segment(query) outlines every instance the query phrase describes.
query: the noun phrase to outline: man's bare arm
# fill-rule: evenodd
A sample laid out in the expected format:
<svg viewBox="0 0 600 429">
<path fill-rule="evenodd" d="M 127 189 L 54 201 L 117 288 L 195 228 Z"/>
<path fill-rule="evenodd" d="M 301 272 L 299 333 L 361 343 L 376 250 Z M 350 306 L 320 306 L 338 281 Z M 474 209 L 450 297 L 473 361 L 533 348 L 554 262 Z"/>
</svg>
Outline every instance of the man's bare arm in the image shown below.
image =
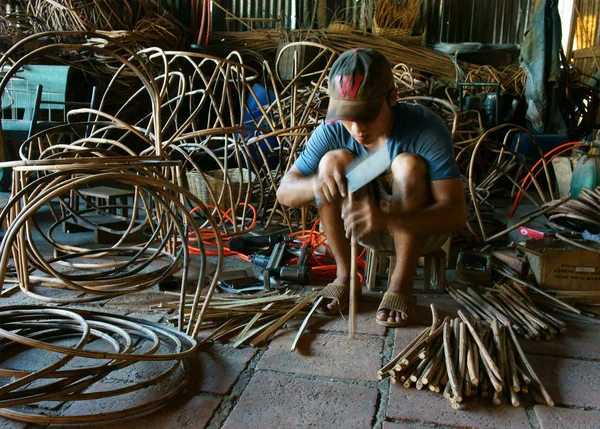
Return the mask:
<svg viewBox="0 0 600 429">
<path fill-rule="evenodd" d="M 353 156 L 349 151 L 342 149 L 338 149 L 327 152 L 322 158 L 319 163 L 318 173 L 313 175 L 307 176 L 303 175 L 295 165 L 285 174 L 277 191 L 277 198 L 283 205 L 291 207 L 300 207 L 313 201 L 317 196 L 319 200 L 331 202 L 346 195 L 346 187 L 345 172 L 346 166 L 352 161 Z"/>
<path fill-rule="evenodd" d="M 301 207 L 313 201 L 314 199 L 314 185 L 315 175 L 305 176 L 300 172 L 296 166 L 292 166 L 284 176 L 278 189 L 277 190 L 277 198 L 282 205 L 290 207 Z"/>
</svg>

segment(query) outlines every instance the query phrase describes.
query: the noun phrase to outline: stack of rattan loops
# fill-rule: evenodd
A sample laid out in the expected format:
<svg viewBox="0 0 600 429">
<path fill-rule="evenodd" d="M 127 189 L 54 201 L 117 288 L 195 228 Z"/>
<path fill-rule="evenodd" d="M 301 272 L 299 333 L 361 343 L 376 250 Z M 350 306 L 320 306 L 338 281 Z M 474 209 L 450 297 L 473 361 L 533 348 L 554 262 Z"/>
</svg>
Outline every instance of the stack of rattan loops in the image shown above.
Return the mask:
<svg viewBox="0 0 600 429">
<path fill-rule="evenodd" d="M 0 416 L 28 423 L 45 424 L 70 424 L 99 422 L 137 415 L 157 409 L 181 392 L 186 385 L 188 369 L 184 359 L 196 351 L 198 345 L 194 339 L 171 327 L 150 322 L 101 312 L 40 307 L 36 306 L 14 306 L 0 308 L 0 349 L 4 358 L 23 352 L 23 346 L 40 350 L 44 354 L 57 355 L 58 359 L 42 360 L 44 367 L 37 369 L 0 369 L 0 376 L 11 378 L 0 387 Z M 87 415 L 42 415 L 34 406 L 43 401 L 86 401 L 105 398 L 119 397 L 136 391 L 136 399 L 142 390 L 161 383 L 160 395 L 131 408 Z M 125 386 L 115 384 L 99 391 L 85 391 L 91 385 L 120 370 L 144 361 L 162 362 L 169 363 L 161 366 L 162 372 L 135 371 L 140 380 Z M 68 365 L 75 359 L 77 364 Z"/>
</svg>

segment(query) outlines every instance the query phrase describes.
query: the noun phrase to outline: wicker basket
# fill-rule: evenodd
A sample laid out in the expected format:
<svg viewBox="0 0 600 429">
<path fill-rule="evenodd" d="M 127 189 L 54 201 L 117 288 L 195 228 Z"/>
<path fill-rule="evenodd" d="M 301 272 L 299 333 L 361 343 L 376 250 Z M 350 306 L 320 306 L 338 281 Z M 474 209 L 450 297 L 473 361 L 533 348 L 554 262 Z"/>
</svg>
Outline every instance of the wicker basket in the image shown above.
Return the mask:
<svg viewBox="0 0 600 429">
<path fill-rule="evenodd" d="M 378 26 L 376 19 L 373 19 L 372 24 L 372 33 L 377 36 L 385 38 L 401 44 L 418 45 L 423 45 L 424 41 L 424 35 L 412 36 L 412 29 L 388 28 L 383 28 Z"/>
<path fill-rule="evenodd" d="M 235 204 L 239 194 L 244 200 L 244 195 L 248 188 L 250 180 L 250 174 L 249 170 L 236 168 L 232 168 L 227 171 L 228 179 L 226 185 L 223 179 L 225 179 L 223 170 L 215 170 L 203 172 L 204 178 L 197 170 L 187 170 L 186 177 L 189 191 L 200 199 L 203 203 L 211 205 L 230 206 L 230 189 L 233 196 L 233 201 Z M 214 201 L 209 192 L 209 186 L 215 198 L 219 201 Z"/>
</svg>

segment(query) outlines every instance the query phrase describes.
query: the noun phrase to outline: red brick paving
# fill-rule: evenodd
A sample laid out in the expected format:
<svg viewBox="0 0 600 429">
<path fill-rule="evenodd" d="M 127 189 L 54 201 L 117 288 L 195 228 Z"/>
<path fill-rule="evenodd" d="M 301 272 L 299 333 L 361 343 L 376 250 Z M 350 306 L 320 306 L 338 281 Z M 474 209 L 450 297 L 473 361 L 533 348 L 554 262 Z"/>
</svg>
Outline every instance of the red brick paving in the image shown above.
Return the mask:
<svg viewBox="0 0 600 429">
<path fill-rule="evenodd" d="M 291 321 L 261 348 L 245 347 L 235 350 L 229 344 L 213 343 L 202 347 L 189 361 L 191 370 L 187 393 L 175 399 L 164 409 L 147 416 L 97 427 L 138 429 L 204 427 L 210 422 L 210 428 L 281 427 L 371 427 L 376 423 L 385 429 L 463 428 L 524 428 L 529 429 L 598 428 L 600 415 L 600 325 L 569 322 L 568 331 L 552 341 L 522 342 L 531 362 L 557 404 L 579 409 L 537 406 L 527 415 L 525 406 L 514 408 L 506 404 L 494 406 L 489 398 L 466 398 L 463 410 L 454 411 L 440 394 L 393 385 L 389 388 L 387 380 L 378 382 L 375 373 L 386 361 L 382 356 L 391 357 L 431 322 L 430 303 L 434 302 L 441 317 L 455 315 L 459 306 L 447 295 L 419 295 L 418 311 L 408 327 L 395 330 L 386 330 L 374 322 L 381 293 L 364 291 L 359 308 L 357 334 L 353 340 L 347 337 L 347 321 L 339 317 L 317 317 L 309 326 L 295 353 L 289 351 L 301 319 Z M 110 300 L 102 311 L 125 313 L 135 312 L 134 316 L 165 323 L 164 313 L 148 311 L 149 304 L 164 300 L 164 295 L 150 291 L 136 296 L 126 296 Z M 105 412 L 139 404 L 156 397 L 161 391 L 151 388 L 125 398 L 80 402 L 62 409 L 62 415 Z M 110 375 L 104 387 L 120 386 L 160 372 L 165 363 L 144 362 Z M 33 350 L 21 355 L 27 362 L 4 357 L 3 367 L 37 368 L 54 360 L 51 354 L 39 355 Z M 26 425 L 0 419 L 0 428 L 22 429 Z M 46 403 L 45 412 L 58 412 L 57 403 Z M 89 348 L 106 347 L 100 342 L 93 342 Z M 80 366 L 85 364 L 74 359 L 69 366 Z M 103 383 L 93 387 L 102 390 Z"/>
<path fill-rule="evenodd" d="M 266 428 L 367 428 L 372 426 L 376 410 L 377 388 L 358 385 L 351 385 L 319 379 L 310 379 L 298 378 L 284 374 L 267 373 L 259 371 L 254 376 L 223 426 L 227 429 Z"/>
<path fill-rule="evenodd" d="M 443 398 L 442 393 L 435 393 L 428 390 L 418 390 L 414 388 L 407 389 L 394 383 L 390 388 L 390 392 L 387 410 L 387 416 L 394 420 L 403 420 L 479 429 L 531 429 L 524 407 L 515 408 L 504 404 L 500 406 L 493 405 L 490 398 L 470 397 L 464 399 L 464 408 L 460 410 L 452 409 L 447 399 Z"/>
<path fill-rule="evenodd" d="M 240 348 L 236 350 L 229 346 L 218 344 L 208 344 L 203 346 L 187 361 L 190 365 L 191 372 L 189 384 L 189 389 L 198 392 L 208 392 L 223 395 L 228 393 L 246 367 L 249 361 L 253 358 L 256 353 L 256 349 L 249 347 Z"/>
<path fill-rule="evenodd" d="M 529 355 L 528 358 L 556 405 L 561 404 L 578 407 L 588 407 L 600 410 L 600 361 L 584 361 L 572 359 L 557 358 L 538 355 Z"/>
<path fill-rule="evenodd" d="M 542 429 L 596 429 L 600 427 L 600 412 L 596 411 L 586 411 L 536 405 L 534 410 Z"/>
<path fill-rule="evenodd" d="M 335 335 L 308 333 L 302 336 L 295 352 L 290 352 L 290 347 L 297 332 L 291 331 L 276 336 L 261 359 L 257 367 L 258 369 L 273 370 L 296 374 L 301 374 L 326 377 L 330 378 L 369 381 L 374 381 L 378 370 L 382 365 L 382 358 L 383 340 L 376 338 L 367 338 L 357 337 L 351 340 L 345 335 Z"/>
</svg>

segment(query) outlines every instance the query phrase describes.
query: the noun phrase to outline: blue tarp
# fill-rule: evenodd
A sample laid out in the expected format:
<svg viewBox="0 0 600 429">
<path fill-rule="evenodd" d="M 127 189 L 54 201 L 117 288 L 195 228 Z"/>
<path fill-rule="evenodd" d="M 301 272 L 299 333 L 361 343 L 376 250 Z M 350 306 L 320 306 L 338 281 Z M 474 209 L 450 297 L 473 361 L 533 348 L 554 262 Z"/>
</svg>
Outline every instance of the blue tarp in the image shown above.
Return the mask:
<svg viewBox="0 0 600 429">
<path fill-rule="evenodd" d="M 551 133 L 566 134 L 566 127 L 555 99 L 555 94 L 561 74 L 560 50 L 562 32 L 557 0 L 541 0 L 533 16 L 522 43 L 520 60 L 521 66 L 527 75 L 526 92 L 527 111 L 526 116 L 529 129 L 535 133 Z"/>
</svg>

